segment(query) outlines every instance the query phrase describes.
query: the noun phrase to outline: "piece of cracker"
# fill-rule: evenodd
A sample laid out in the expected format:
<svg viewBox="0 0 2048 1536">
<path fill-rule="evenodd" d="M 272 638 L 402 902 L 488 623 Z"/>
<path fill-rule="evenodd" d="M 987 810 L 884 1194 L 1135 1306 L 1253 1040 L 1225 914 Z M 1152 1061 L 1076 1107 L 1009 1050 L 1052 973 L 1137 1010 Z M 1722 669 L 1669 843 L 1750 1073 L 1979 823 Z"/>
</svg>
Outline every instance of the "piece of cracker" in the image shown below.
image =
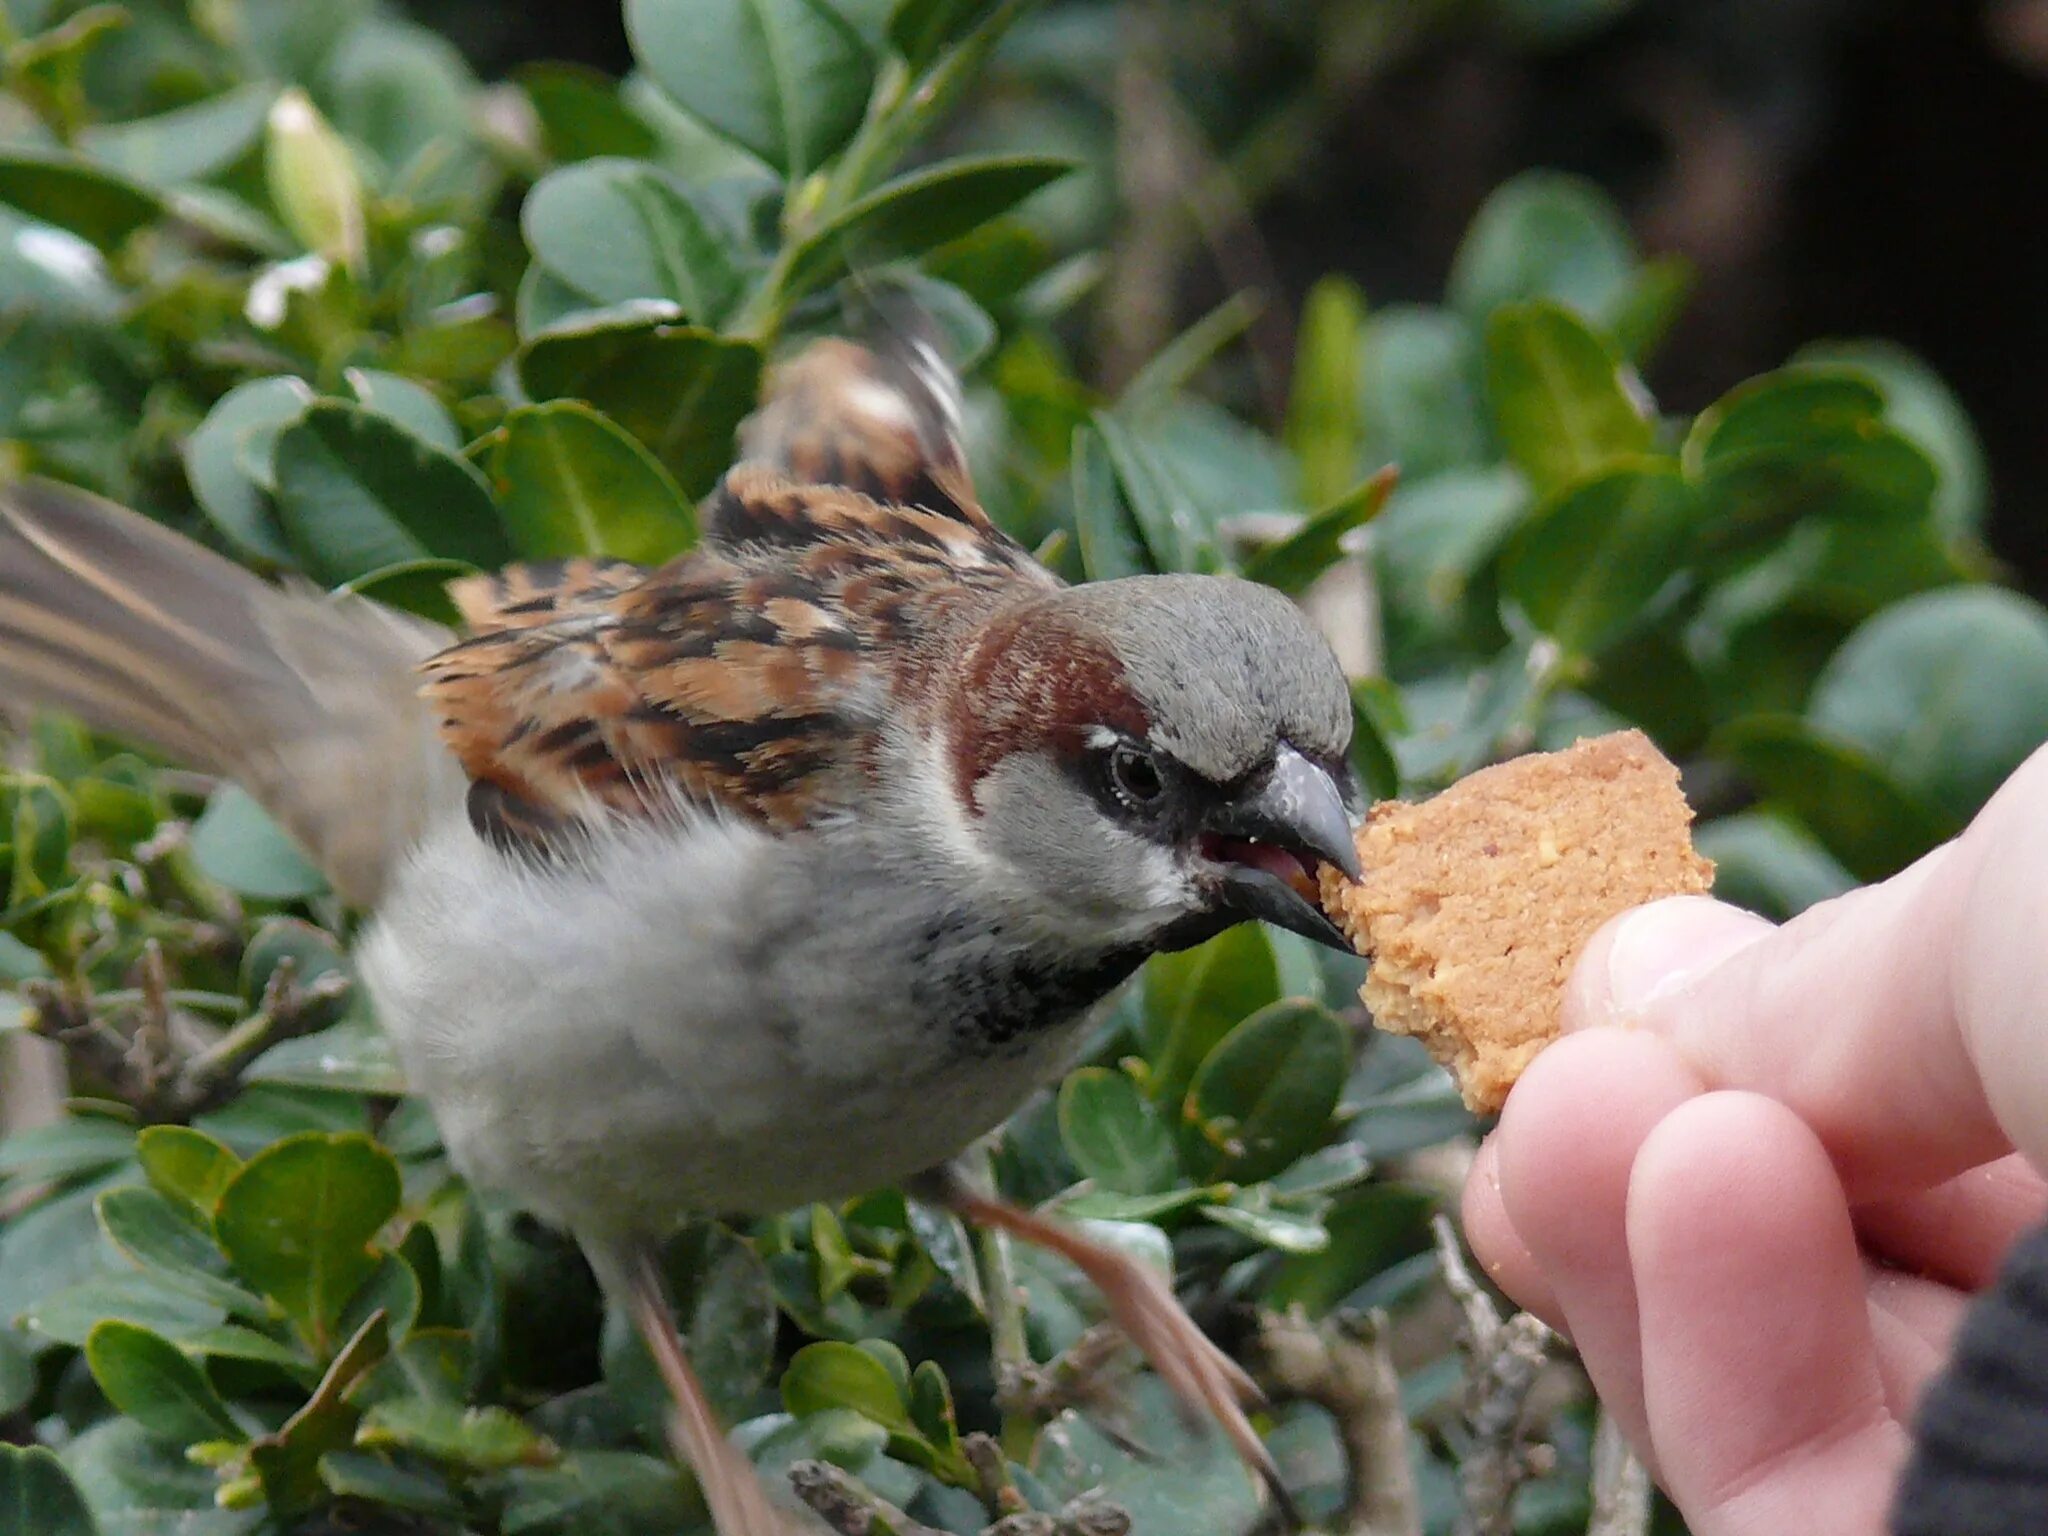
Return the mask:
<svg viewBox="0 0 2048 1536">
<path fill-rule="evenodd" d="M 1455 1075 L 1466 1103 L 1475 1112 L 1496 1112 L 1524 1067 L 1559 1031 L 1564 987 L 1573 964 L 1595 930 L 1616 913 L 1659 897 L 1706 892 L 1714 869 L 1690 844 L 1691 811 L 1679 788 L 1677 770 L 1641 732 L 1627 731 L 1579 742 L 1562 752 L 1525 756 L 1476 772 L 1426 802 L 1376 804 L 1356 836 L 1365 879 L 1356 886 L 1326 864 L 1322 874 L 1323 906 L 1357 949 L 1372 961 L 1362 997 L 1379 1028 L 1418 1036 Z"/>
</svg>

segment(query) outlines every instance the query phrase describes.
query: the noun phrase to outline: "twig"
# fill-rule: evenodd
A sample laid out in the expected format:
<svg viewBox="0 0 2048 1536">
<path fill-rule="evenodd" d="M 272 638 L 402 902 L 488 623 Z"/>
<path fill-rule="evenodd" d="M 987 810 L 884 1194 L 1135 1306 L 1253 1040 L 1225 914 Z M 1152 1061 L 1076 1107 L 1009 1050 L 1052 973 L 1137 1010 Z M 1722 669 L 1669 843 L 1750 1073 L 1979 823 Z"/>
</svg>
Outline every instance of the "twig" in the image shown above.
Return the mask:
<svg viewBox="0 0 2048 1536">
<path fill-rule="evenodd" d="M 840 1469 L 818 1459 L 794 1463 L 788 1474 L 791 1486 L 801 1500 L 840 1536 L 944 1536 L 939 1532 L 918 1522 Z"/>
<path fill-rule="evenodd" d="M 1465 1397 L 1465 1417 L 1470 1440 L 1460 1466 L 1461 1510 L 1454 1536 L 1512 1536 L 1514 1498 L 1524 1479 L 1548 1468 L 1551 1449 L 1537 1441 L 1527 1411 L 1528 1397 L 1546 1362 L 1556 1335 L 1533 1315 L 1519 1311 L 1504 1321 L 1492 1299 L 1477 1283 L 1465 1261 L 1456 1232 L 1446 1217 L 1436 1216 L 1432 1228 L 1445 1281 L 1465 1317 L 1464 1339 L 1469 1361 Z"/>
<path fill-rule="evenodd" d="M 992 1227 L 983 1227 L 976 1235 L 978 1261 L 990 1325 L 994 1372 L 999 1392 L 1008 1384 L 1025 1382 L 1036 1368 L 1029 1349 L 1023 1306 L 1007 1234 Z M 1034 1418 L 1005 1407 L 1001 1429 L 1001 1443 L 1006 1454 L 1022 1462 L 1028 1458 L 1038 1430 Z M 993 1161 L 985 1145 L 962 1159 L 972 1167 L 972 1176 L 986 1188 L 994 1188 Z"/>
<path fill-rule="evenodd" d="M 1346 1447 L 1350 1484 L 1345 1508 L 1331 1527 L 1336 1536 L 1420 1536 L 1424 1525 L 1410 1457 L 1410 1434 L 1400 1397 L 1400 1381 L 1387 1346 L 1384 1314 L 1312 1324 L 1298 1307 L 1286 1314 L 1262 1313 L 1259 1322 L 1261 1380 L 1275 1399 L 1294 1398 L 1318 1403 L 1334 1416 Z"/>
<path fill-rule="evenodd" d="M 1612 1416 L 1603 1408 L 1598 1415 L 1592 1455 L 1592 1513 L 1585 1536 L 1646 1536 L 1652 1513 L 1651 1482 L 1646 1469 L 1631 1451 Z"/>
</svg>

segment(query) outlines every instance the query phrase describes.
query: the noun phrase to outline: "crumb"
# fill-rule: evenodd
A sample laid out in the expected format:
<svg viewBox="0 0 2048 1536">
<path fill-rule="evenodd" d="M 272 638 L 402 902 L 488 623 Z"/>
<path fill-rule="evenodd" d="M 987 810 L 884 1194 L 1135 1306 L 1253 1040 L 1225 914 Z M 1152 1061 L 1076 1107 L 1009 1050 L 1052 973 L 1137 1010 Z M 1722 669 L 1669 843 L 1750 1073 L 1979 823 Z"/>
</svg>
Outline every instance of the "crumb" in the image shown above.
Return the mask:
<svg viewBox="0 0 2048 1536">
<path fill-rule="evenodd" d="M 1455 1075 L 1466 1103 L 1474 1112 L 1495 1113 L 1526 1064 L 1559 1032 L 1563 991 L 1572 965 L 1595 929 L 1625 909 L 1665 896 L 1705 892 L 1714 869 L 1690 844 L 1691 811 L 1679 789 L 1677 770 L 1641 732 L 1626 731 L 1580 742 L 1561 752 L 1526 756 L 1479 771 L 1423 804 L 1389 801 L 1373 807 L 1356 838 L 1366 878 L 1356 886 L 1330 867 L 1322 871 L 1323 906 L 1371 966 L 1361 995 L 1380 1029 L 1418 1036 Z"/>
</svg>

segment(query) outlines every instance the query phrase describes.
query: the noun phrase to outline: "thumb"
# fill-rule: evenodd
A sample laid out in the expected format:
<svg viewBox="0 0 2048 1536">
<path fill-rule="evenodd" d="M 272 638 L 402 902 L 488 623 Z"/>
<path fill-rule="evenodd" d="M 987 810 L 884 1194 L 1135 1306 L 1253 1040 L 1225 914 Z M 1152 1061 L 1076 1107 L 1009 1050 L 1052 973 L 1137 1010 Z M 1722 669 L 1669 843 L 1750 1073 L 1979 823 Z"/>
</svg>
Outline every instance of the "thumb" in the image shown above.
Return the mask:
<svg viewBox="0 0 2048 1536">
<path fill-rule="evenodd" d="M 1619 917 L 1598 933 L 1576 966 L 1564 1009 L 1567 1029 L 1609 1025 L 1646 1028 L 1668 1039 L 1709 1086 L 1764 1092 L 1801 1114 L 1827 1147 L 1853 1201 L 1921 1188 L 2015 1148 L 2048 1168 L 2048 1053 L 2040 1008 L 2048 993 L 2048 750 L 2024 764 L 1966 833 L 1889 880 L 1817 906 L 1780 928 L 1720 903 L 1692 897 L 1657 903 Z"/>
</svg>

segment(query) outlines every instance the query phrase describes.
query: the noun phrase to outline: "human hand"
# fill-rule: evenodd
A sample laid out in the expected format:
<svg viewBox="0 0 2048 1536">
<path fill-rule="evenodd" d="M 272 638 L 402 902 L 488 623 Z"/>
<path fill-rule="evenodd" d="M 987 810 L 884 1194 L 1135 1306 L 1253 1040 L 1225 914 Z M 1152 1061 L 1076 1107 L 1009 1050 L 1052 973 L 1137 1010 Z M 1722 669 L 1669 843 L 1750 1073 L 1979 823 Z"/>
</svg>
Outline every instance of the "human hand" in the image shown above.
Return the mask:
<svg viewBox="0 0 2048 1536">
<path fill-rule="evenodd" d="M 1989 1282 L 2009 1245 L 2048 1210 L 2048 1039 L 2048 748 L 2021 767 L 1966 833 L 1891 880 L 1815 908 L 1781 927 L 1702 897 L 1668 900 L 1617 918 L 1597 935 L 1576 967 L 1564 1013 L 1569 1034 L 1529 1067 L 1476 1161 L 1463 1202 L 1469 1240 L 1490 1275 L 1519 1302 L 1571 1336 L 1602 1398 L 1698 1536 L 1873 1536 L 1883 1530 L 1917 1394 L 1944 1361 L 1969 1295 Z"/>
</svg>

